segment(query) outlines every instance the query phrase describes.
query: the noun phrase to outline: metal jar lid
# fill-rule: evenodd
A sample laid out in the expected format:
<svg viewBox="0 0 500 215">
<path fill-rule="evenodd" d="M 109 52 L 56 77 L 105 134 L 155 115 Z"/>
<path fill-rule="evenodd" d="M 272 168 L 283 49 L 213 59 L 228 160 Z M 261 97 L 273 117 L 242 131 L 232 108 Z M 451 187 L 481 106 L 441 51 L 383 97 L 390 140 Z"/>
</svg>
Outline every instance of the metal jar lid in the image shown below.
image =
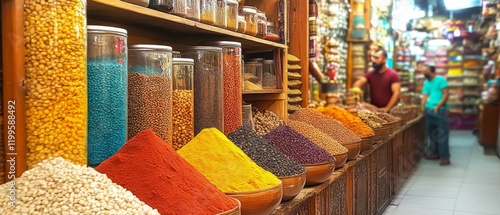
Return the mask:
<svg viewBox="0 0 500 215">
<path fill-rule="evenodd" d="M 172 61 L 173 64 L 194 64 L 194 60 L 190 58 L 173 58 Z"/>
<path fill-rule="evenodd" d="M 256 14 L 257 12 L 257 8 L 252 6 L 243 6 L 240 11 L 246 13 Z"/>
<path fill-rule="evenodd" d="M 159 50 L 172 52 L 172 47 L 168 46 L 160 45 L 142 44 L 133 44 L 135 45 L 130 45 L 128 46 L 129 50 Z"/>
<path fill-rule="evenodd" d="M 222 52 L 222 48 L 218 47 L 208 46 L 191 46 L 186 49 L 186 51 L 207 51 Z"/>
<path fill-rule="evenodd" d="M 240 42 L 228 41 L 213 41 L 211 42 L 205 42 L 204 44 L 206 45 L 222 47 L 241 47 L 241 43 Z"/>
<path fill-rule="evenodd" d="M 108 26 L 92 25 L 88 25 L 87 28 L 87 32 L 90 33 L 112 33 L 119 34 L 125 36 L 127 36 L 127 30 L 122 28 L 112 27 Z"/>
</svg>

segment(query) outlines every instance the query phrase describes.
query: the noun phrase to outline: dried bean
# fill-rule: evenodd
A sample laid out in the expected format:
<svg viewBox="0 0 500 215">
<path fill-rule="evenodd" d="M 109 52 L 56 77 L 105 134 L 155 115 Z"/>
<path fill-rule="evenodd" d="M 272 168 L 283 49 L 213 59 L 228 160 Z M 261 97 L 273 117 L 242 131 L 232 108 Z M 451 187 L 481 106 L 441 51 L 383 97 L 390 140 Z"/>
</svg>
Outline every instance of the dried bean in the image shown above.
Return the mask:
<svg viewBox="0 0 500 215">
<path fill-rule="evenodd" d="M 173 116 L 172 120 L 173 126 L 173 147 L 176 151 L 181 148 L 191 140 L 194 136 L 194 113 L 193 94 L 192 90 L 174 90 L 172 94 L 173 110 Z"/>
<path fill-rule="evenodd" d="M 254 126 L 257 133 L 257 134 L 262 135 L 261 136 L 266 134 L 270 131 L 276 128 L 280 125 L 284 123 L 283 122 L 274 112 L 267 110 L 260 110 L 254 106 L 253 110 L 253 114 Z"/>
<path fill-rule="evenodd" d="M 277 149 L 289 157 L 293 160 L 303 165 L 325 163 L 335 161 L 335 158 L 333 157 L 325 150 L 316 145 L 308 139 L 292 129 L 288 126 L 284 125 L 280 125 L 279 127 L 271 131 L 265 135 L 266 140 Z"/>
<path fill-rule="evenodd" d="M 305 168 L 301 166 L 296 162 L 290 159 L 290 158 L 279 151 L 267 142 L 264 138 L 260 136 L 248 127 L 243 126 L 235 131 L 230 133 L 228 137 L 232 142 L 240 148 L 255 162 L 260 166 L 267 170 L 271 172 L 275 175 L 279 177 L 291 176 L 303 173 L 305 172 Z"/>
<path fill-rule="evenodd" d="M 242 125 L 242 110 L 241 106 L 242 102 L 241 83 L 241 60 L 239 56 L 225 54 L 223 59 L 224 69 L 223 67 L 224 90 L 224 132 L 227 136 L 227 134 L 234 131 Z"/>
<path fill-rule="evenodd" d="M 343 146 L 335 140 L 326 134 L 319 130 L 313 126 L 304 122 L 293 120 L 289 120 L 288 125 L 293 129 L 310 140 L 317 145 L 327 151 L 333 156 L 346 153 L 348 152 L 348 149 Z"/>
</svg>

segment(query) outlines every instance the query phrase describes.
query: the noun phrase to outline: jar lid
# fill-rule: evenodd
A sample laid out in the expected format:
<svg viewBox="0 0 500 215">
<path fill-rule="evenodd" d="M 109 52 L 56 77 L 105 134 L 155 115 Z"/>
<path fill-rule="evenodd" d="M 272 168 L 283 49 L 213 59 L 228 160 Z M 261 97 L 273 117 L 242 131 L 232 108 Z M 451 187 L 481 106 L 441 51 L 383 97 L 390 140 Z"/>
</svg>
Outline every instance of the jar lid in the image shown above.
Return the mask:
<svg viewBox="0 0 500 215">
<path fill-rule="evenodd" d="M 253 58 L 248 60 L 250 61 L 248 62 L 258 62 L 263 61 L 266 59 L 264 58 Z"/>
<path fill-rule="evenodd" d="M 194 60 L 190 58 L 173 58 L 172 61 L 173 65 L 174 64 L 180 63 L 178 64 L 185 63 L 190 63 L 194 64 Z"/>
<path fill-rule="evenodd" d="M 238 22 L 246 22 L 245 17 L 240 15 L 239 14 L 237 18 Z"/>
<path fill-rule="evenodd" d="M 238 4 L 238 1 L 236 0 L 227 0 L 227 3 L 236 4 Z"/>
<path fill-rule="evenodd" d="M 218 47 L 208 46 L 191 46 L 186 49 L 186 50 L 193 51 L 201 50 L 202 51 L 209 51 L 222 52 L 222 48 Z"/>
<path fill-rule="evenodd" d="M 87 31 L 90 32 L 94 32 L 111 33 L 117 33 L 126 35 L 127 34 L 127 30 L 122 28 L 112 27 L 108 26 L 92 25 L 87 25 Z"/>
<path fill-rule="evenodd" d="M 267 24 L 268 25 L 266 26 L 275 27 L 275 23 L 270 21 L 268 21 Z"/>
<path fill-rule="evenodd" d="M 262 65 L 262 63 L 261 62 L 257 62 L 253 61 L 255 62 L 245 62 L 245 65 Z"/>
<path fill-rule="evenodd" d="M 128 46 L 129 50 L 157 50 L 172 51 L 172 47 L 168 46 L 160 45 L 140 44 L 133 44 L 135 45 L 130 45 Z"/>
<path fill-rule="evenodd" d="M 257 14 L 263 16 L 267 15 L 266 14 L 266 12 L 262 11 L 261 11 L 257 9 L 256 15 Z"/>
<path fill-rule="evenodd" d="M 242 6 L 240 11 L 248 13 L 252 13 L 256 14 L 257 12 L 257 8 L 252 6 Z"/>
<path fill-rule="evenodd" d="M 274 63 L 276 61 L 272 60 L 264 60 L 263 63 L 270 64 L 270 63 Z"/>
<path fill-rule="evenodd" d="M 213 41 L 209 42 L 206 42 L 203 44 L 212 46 L 229 47 L 241 47 L 241 43 L 240 42 L 228 41 Z"/>
</svg>

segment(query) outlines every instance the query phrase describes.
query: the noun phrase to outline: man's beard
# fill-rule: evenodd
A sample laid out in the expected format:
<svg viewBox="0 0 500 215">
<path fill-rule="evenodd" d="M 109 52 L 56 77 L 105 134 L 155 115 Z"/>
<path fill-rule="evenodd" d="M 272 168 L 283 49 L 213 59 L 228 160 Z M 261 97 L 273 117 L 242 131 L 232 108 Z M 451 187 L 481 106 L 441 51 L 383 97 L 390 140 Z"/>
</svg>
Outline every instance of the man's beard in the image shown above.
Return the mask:
<svg viewBox="0 0 500 215">
<path fill-rule="evenodd" d="M 430 80 L 431 77 L 429 76 L 431 75 L 425 74 L 424 75 L 427 80 Z"/>
<path fill-rule="evenodd" d="M 381 64 L 372 63 L 372 66 L 376 72 L 381 72 L 379 71 L 383 68 L 384 64 L 381 63 Z"/>
</svg>

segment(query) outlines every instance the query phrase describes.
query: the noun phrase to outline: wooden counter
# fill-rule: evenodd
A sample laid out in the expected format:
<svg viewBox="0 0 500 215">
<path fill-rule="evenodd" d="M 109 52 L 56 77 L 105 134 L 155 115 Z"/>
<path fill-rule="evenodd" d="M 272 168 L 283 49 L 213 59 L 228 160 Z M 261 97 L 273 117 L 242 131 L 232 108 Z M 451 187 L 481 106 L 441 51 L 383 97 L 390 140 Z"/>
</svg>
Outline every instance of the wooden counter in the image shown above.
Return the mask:
<svg viewBox="0 0 500 215">
<path fill-rule="evenodd" d="M 382 214 L 390 202 L 395 193 L 401 186 L 404 181 L 413 170 L 424 155 L 424 151 L 426 144 L 426 134 L 425 123 L 422 116 L 419 116 L 382 141 L 375 144 L 372 149 L 362 152 L 358 159 L 348 162 L 341 168 L 336 170 L 330 179 L 325 183 L 315 186 L 305 188 L 297 197 L 290 201 L 281 204 L 272 214 L 309 215 L 323 214 L 342 215 L 347 215 Z"/>
</svg>

